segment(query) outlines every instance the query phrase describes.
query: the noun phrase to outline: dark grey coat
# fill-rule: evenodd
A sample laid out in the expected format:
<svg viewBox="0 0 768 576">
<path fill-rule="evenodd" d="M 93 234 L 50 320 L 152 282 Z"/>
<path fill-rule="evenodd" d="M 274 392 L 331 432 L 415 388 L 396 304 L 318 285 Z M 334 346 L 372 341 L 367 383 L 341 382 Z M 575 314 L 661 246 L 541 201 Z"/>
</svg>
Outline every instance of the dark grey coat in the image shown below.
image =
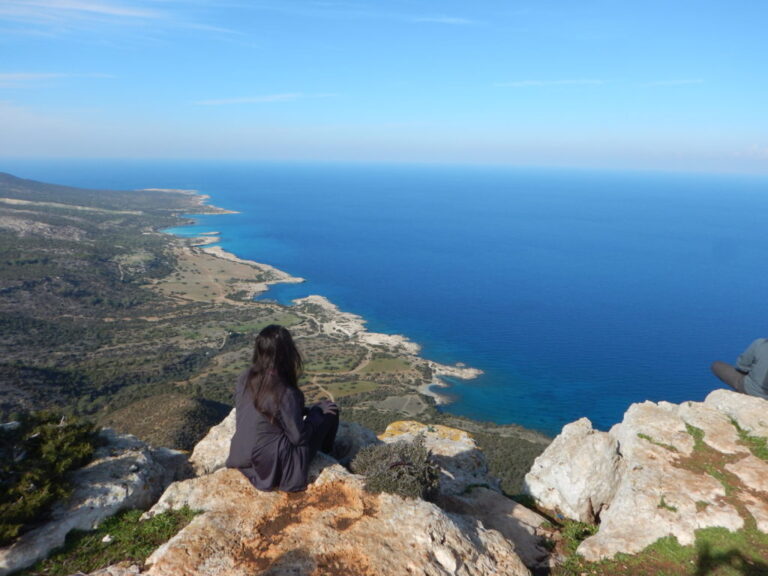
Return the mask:
<svg viewBox="0 0 768 576">
<path fill-rule="evenodd" d="M 246 383 L 248 373 L 247 369 L 238 379 L 235 396 L 236 410 L 236 430 L 231 442 L 229 456 L 226 463 L 227 467 L 240 469 L 256 488 L 267 491 L 277 489 L 288 492 L 304 490 L 307 484 L 307 476 L 310 462 L 331 427 L 335 437 L 335 426 L 331 426 L 327 415 L 317 406 L 305 411 L 304 395 L 299 389 L 286 386 L 280 401 L 278 416 L 274 424 L 254 407 L 252 394 Z"/>
</svg>

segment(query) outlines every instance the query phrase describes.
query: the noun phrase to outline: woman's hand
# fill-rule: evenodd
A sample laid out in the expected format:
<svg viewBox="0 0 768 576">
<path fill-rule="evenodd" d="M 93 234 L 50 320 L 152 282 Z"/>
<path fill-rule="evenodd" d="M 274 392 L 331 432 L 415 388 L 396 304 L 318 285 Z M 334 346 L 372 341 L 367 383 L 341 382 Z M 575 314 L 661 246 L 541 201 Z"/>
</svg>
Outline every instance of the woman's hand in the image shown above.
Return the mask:
<svg viewBox="0 0 768 576">
<path fill-rule="evenodd" d="M 338 415 L 339 411 L 339 408 L 336 403 L 330 400 L 323 400 L 316 405 L 320 407 L 324 414 L 329 414 Z"/>
</svg>

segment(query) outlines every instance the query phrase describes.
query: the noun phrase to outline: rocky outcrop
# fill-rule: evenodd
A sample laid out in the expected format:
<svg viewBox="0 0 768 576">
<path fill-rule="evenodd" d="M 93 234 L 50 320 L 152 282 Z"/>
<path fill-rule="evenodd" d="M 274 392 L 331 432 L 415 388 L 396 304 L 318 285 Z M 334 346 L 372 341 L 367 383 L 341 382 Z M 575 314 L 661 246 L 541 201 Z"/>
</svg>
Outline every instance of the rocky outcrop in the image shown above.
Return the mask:
<svg viewBox="0 0 768 576">
<path fill-rule="evenodd" d="M 578 552 L 589 560 L 609 558 L 620 552 L 636 553 L 662 537 L 673 536 L 683 545 L 694 543 L 696 530 L 708 527 L 724 527 L 733 531 L 744 527 L 748 515 L 753 517 L 762 532 L 768 528 L 768 463 L 752 454 L 742 435 L 768 438 L 768 401 L 718 389 L 702 403 L 687 402 L 680 405 L 647 402 L 630 406 L 622 422 L 607 432 L 594 431 L 586 419 L 567 425 L 561 434 L 536 461 L 526 480 L 526 491 L 543 506 L 572 519 L 586 522 L 599 521 L 599 531 L 579 545 Z"/>
<path fill-rule="evenodd" d="M 463 516 L 448 514 L 435 505 L 421 500 L 407 500 L 388 494 L 370 494 L 363 489 L 363 478 L 352 474 L 329 458 L 320 455 L 314 460 L 311 476 L 315 479 L 304 493 L 257 492 L 239 471 L 226 469 L 172 485 L 149 514 L 186 505 L 203 511 L 186 528 L 149 557 L 147 574 L 155 576 L 194 574 L 202 576 L 259 574 L 282 575 L 397 575 L 410 574 L 441 575 L 528 575 L 529 571 L 515 553 L 514 548 L 501 534 Z"/>
<path fill-rule="evenodd" d="M 106 444 L 98 448 L 91 463 L 73 473 L 71 480 L 74 490 L 69 498 L 55 507 L 50 521 L 42 526 L 24 534 L 11 546 L 0 549 L 0 576 L 28 566 L 47 556 L 52 549 L 63 545 L 66 535 L 73 529 L 86 530 L 93 529 L 104 519 L 123 509 L 134 508 L 147 508 L 153 504 L 168 484 L 178 479 L 183 472 L 186 458 L 183 453 L 166 449 L 154 451 L 145 444 L 132 436 L 119 435 L 109 429 L 103 429 L 100 434 Z"/>
<path fill-rule="evenodd" d="M 424 438 L 426 447 L 432 451 L 441 468 L 441 486 L 437 504 L 386 494 L 369 494 L 364 488 L 364 478 L 351 473 L 333 458 L 319 454 L 312 463 L 309 489 L 299 494 L 257 492 L 238 471 L 222 469 L 234 428 L 233 413 L 197 445 L 191 461 L 201 476 L 171 485 L 147 516 L 186 505 L 204 511 L 191 524 L 149 558 L 147 574 L 159 576 L 174 574 L 228 575 L 233 574 L 375 574 L 379 575 L 426 574 L 442 575 L 529 574 L 527 566 L 543 566 L 549 558 L 536 531 L 545 519 L 500 494 L 496 480 L 489 476 L 485 459 L 467 432 L 441 426 L 429 426 L 414 422 L 394 422 L 380 438 L 356 424 L 341 423 L 334 454 L 339 460 L 348 461 L 367 444 Z"/>
</svg>

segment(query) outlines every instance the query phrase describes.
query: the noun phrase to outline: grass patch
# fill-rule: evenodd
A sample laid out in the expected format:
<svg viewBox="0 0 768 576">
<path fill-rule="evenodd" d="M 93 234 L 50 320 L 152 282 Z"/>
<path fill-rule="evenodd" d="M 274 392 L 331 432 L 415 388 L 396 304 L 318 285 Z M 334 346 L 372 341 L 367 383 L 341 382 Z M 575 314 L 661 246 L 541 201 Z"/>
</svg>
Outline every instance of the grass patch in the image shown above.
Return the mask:
<svg viewBox="0 0 768 576">
<path fill-rule="evenodd" d="M 768 439 L 761 437 L 752 436 L 745 430 L 741 428 L 735 420 L 731 419 L 732 423 L 737 430 L 740 439 L 750 450 L 754 456 L 763 460 L 768 461 Z"/>
<path fill-rule="evenodd" d="M 239 324 L 229 327 L 229 331 L 241 334 L 258 334 L 262 329 L 271 324 L 277 324 L 289 328 L 298 324 L 302 321 L 300 318 L 293 314 L 287 314 L 271 317 L 261 321 L 244 323 Z"/>
<path fill-rule="evenodd" d="M 727 474 L 716 466 L 711 464 L 706 464 L 704 467 L 704 471 L 711 476 L 716 479 L 722 484 L 727 498 L 734 494 L 735 488 L 729 479 Z"/>
<path fill-rule="evenodd" d="M 361 373 L 375 373 L 398 372 L 407 371 L 412 369 L 410 363 L 406 360 L 402 358 L 393 358 L 379 357 L 371 360 L 361 371 Z"/>
<path fill-rule="evenodd" d="M 648 575 L 689 576 L 765 576 L 768 572 L 768 536 L 752 529 L 731 532 L 723 528 L 709 528 L 697 531 L 695 544 L 682 547 L 674 537 L 662 538 L 636 555 L 619 554 L 614 559 L 591 563 L 574 554 L 568 556 L 566 562 L 552 571 L 552 576 L 631 576 Z"/>
<path fill-rule="evenodd" d="M 335 399 L 374 390 L 379 386 L 375 382 L 365 381 L 356 381 L 352 382 L 338 382 L 323 384 L 323 387 L 329 391 Z"/>
<path fill-rule="evenodd" d="M 659 508 L 668 510 L 672 512 L 677 512 L 678 510 L 677 508 L 669 504 L 665 501 L 665 499 L 664 495 L 662 495 L 659 504 L 656 506 Z"/>
<path fill-rule="evenodd" d="M 570 553 L 574 553 L 583 540 L 597 533 L 599 526 L 580 522 L 567 520 L 562 525 L 561 535 L 563 539 L 563 543 L 566 551 Z"/>
<path fill-rule="evenodd" d="M 686 423 L 686 428 L 689 434 L 694 440 L 694 450 L 697 451 L 702 450 L 705 446 L 703 439 L 704 437 L 704 431 L 701 429 Z"/>
<path fill-rule="evenodd" d="M 654 439 L 648 435 L 643 433 L 638 433 L 637 436 L 642 439 L 647 441 L 654 445 L 662 447 L 670 451 L 677 453 L 679 451 L 674 446 L 660 442 Z"/>
<path fill-rule="evenodd" d="M 81 531 L 73 531 L 68 535 L 64 546 L 48 558 L 40 562 L 27 571 L 21 572 L 18 576 L 44 575 L 49 576 L 64 576 L 77 573 L 88 573 L 119 562 L 142 565 L 148 556 L 158 547 L 167 541 L 188 524 L 197 513 L 185 507 L 177 511 L 170 511 L 159 514 L 145 521 L 140 521 L 141 510 L 124 511 L 104 521 L 97 530 L 87 532 Z M 108 535 L 109 541 L 103 542 Z"/>
</svg>

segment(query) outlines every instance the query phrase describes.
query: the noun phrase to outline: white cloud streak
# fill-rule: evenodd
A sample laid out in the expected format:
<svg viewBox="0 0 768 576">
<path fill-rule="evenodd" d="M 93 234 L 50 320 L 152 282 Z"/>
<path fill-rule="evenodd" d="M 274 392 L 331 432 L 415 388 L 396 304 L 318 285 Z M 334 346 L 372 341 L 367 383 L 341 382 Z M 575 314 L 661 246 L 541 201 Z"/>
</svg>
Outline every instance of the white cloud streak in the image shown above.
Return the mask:
<svg viewBox="0 0 768 576">
<path fill-rule="evenodd" d="M 701 79 L 674 79 L 676 80 L 671 80 L 655 81 L 649 82 L 642 84 L 645 86 L 675 86 L 696 85 L 703 84 L 705 80 Z"/>
<path fill-rule="evenodd" d="M 562 79 L 558 80 L 525 80 L 495 83 L 494 86 L 501 87 L 511 87 L 516 88 L 537 87 L 564 86 L 573 85 L 601 85 L 606 84 L 606 81 L 598 79 Z"/>
<path fill-rule="evenodd" d="M 0 8 L 0 15 L 27 17 L 36 13 L 48 16 L 50 11 L 63 12 L 63 13 L 98 16 L 128 17 L 148 19 L 161 18 L 161 13 L 157 11 L 148 9 L 131 7 L 113 2 L 100 2 L 65 0 L 5 0 Z"/>
<path fill-rule="evenodd" d="M 464 26 L 477 24 L 477 22 L 473 20 L 458 17 L 440 16 L 435 17 L 418 17 L 410 19 L 412 22 L 421 23 L 429 23 L 449 25 L 455 25 Z"/>
<path fill-rule="evenodd" d="M 114 76 L 107 74 L 85 73 L 50 73 L 28 72 L 16 72 L 12 73 L 0 73 L 0 87 L 20 86 L 29 85 L 48 80 L 62 79 L 67 78 L 114 78 Z"/>
<path fill-rule="evenodd" d="M 334 94 L 316 94 L 294 93 L 281 93 L 250 97 L 245 97 L 218 99 L 203 100 L 194 102 L 195 105 L 204 106 L 221 106 L 245 104 L 258 104 L 288 102 L 309 99 L 329 98 L 334 96 Z"/>
</svg>

